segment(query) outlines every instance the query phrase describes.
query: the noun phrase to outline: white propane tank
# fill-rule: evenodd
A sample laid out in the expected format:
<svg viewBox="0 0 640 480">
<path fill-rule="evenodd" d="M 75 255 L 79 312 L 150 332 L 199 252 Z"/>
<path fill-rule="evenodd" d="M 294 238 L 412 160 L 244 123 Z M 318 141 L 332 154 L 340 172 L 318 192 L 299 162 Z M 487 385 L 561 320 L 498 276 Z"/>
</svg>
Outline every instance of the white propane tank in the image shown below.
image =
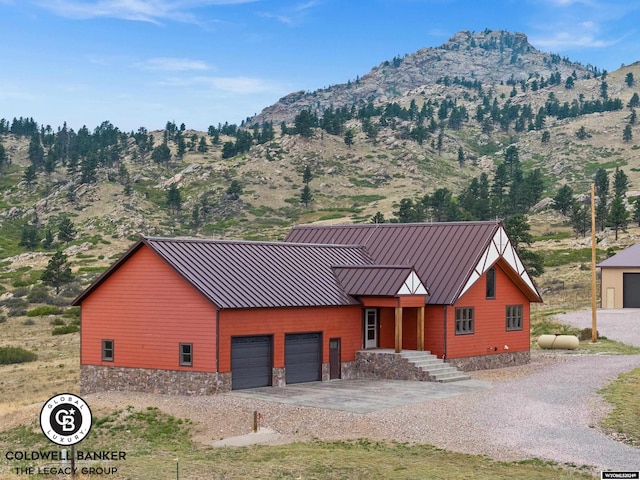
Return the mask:
<svg viewBox="0 0 640 480">
<path fill-rule="evenodd" d="M 537 341 L 539 347 L 545 349 L 565 349 L 572 350 L 576 349 L 579 345 L 579 340 L 576 336 L 570 335 L 564 335 L 544 334 L 539 337 Z"/>
</svg>

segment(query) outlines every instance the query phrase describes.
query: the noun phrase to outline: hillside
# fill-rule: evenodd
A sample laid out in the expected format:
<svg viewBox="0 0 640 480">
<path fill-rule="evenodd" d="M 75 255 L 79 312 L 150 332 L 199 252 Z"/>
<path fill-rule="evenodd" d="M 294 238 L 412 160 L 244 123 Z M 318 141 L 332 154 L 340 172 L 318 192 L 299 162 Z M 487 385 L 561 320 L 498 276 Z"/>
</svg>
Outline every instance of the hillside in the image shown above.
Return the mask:
<svg viewBox="0 0 640 480">
<path fill-rule="evenodd" d="M 281 239 L 292 225 L 311 222 L 368 222 L 377 211 L 391 220 L 402 198 L 419 198 L 444 186 L 456 196 L 484 171 L 491 181 L 509 146 L 516 146 L 524 173 L 540 168 L 545 183 L 541 198 L 553 196 L 561 184 L 569 184 L 576 194 L 586 194 L 597 168 L 605 167 L 611 176 L 617 166 L 629 176 L 631 198 L 640 190 L 639 127 L 631 124 L 632 139 L 625 141 L 622 133 L 634 110 L 627 106 L 640 89 L 640 63 L 607 74 L 534 49 L 524 35 L 505 32 L 459 33 L 438 49 L 426 49 L 382 64 L 353 82 L 292 97 L 264 110 L 249 129 L 227 125 L 209 128 L 209 132 L 196 132 L 168 123 L 165 131 L 124 133 L 109 123 L 72 133 L 62 126 L 50 129 L 26 119 L 1 122 L 0 141 L 7 155 L 0 174 L 0 258 L 4 259 L 0 293 L 35 281 L 55 248 L 65 248 L 85 282 L 121 254 L 140 235 L 210 236 L 218 238 Z M 553 224 L 568 232 L 571 228 L 555 213 L 544 213 L 532 221 L 539 233 L 550 233 Z M 58 222 L 65 216 L 70 218 L 78 232 L 68 246 L 57 238 Z M 308 135 L 298 133 L 295 119 L 315 98 Z M 310 187 L 313 199 L 307 206 L 300 201 L 305 167 L 311 172 Z M 27 226 L 36 229 L 37 241 L 31 247 L 20 244 Z M 180 209 L 166 206 L 171 185 L 179 190 Z M 154 156 L 166 139 L 169 157 Z M 36 157 L 35 178 L 27 179 L 25 173 Z M 277 124 L 285 118 L 286 133 Z M 47 230 L 53 243 L 46 247 Z M 585 136 L 576 136 L 582 126 Z M 344 141 L 348 131 L 351 145 Z"/>
</svg>

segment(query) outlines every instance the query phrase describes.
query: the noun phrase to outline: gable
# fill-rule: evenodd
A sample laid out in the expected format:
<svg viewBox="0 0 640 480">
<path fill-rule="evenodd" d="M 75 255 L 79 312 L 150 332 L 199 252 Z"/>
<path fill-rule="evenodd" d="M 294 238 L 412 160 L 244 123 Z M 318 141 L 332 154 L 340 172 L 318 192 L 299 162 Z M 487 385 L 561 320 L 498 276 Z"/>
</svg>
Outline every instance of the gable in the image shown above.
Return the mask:
<svg viewBox="0 0 640 480">
<path fill-rule="evenodd" d="M 419 278 L 427 282 L 429 290 L 428 304 L 450 305 L 474 284 L 487 269 L 500 258 L 504 258 L 513 274 L 513 281 L 521 288 L 527 291 L 527 296 L 533 301 L 541 301 L 540 296 L 499 221 L 480 222 L 453 222 L 410 224 L 372 224 L 294 227 L 286 237 L 285 242 L 363 245 L 370 254 L 375 264 L 400 265 L 413 265 Z"/>
<path fill-rule="evenodd" d="M 457 296 L 459 297 L 463 295 L 481 278 L 483 274 L 499 260 L 509 268 L 521 282 L 514 283 L 523 283 L 529 291 L 527 297 L 533 301 L 540 301 L 540 297 L 534 284 L 508 237 L 504 228 L 500 226 L 472 270 L 467 281 Z M 514 275 L 510 276 L 514 281 Z"/>
<path fill-rule="evenodd" d="M 404 295 L 428 295 L 428 291 L 412 267 L 407 266 L 379 265 L 369 265 L 365 266 L 342 266 L 333 268 L 335 275 L 345 292 L 353 296 L 377 296 L 394 297 Z"/>
</svg>

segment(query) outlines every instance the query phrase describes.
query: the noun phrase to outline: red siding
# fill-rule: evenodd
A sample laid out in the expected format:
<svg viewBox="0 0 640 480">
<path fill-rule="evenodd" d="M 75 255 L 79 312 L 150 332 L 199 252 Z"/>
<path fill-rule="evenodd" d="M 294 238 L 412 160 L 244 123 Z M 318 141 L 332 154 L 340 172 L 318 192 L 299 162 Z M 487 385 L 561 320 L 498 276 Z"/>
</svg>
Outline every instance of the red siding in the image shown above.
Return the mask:
<svg viewBox="0 0 640 480">
<path fill-rule="evenodd" d="M 273 335 L 274 367 L 284 367 L 284 345 L 285 333 L 323 332 L 323 363 L 329 363 L 329 338 L 341 338 L 341 361 L 355 361 L 355 351 L 362 349 L 363 314 L 360 306 L 336 307 L 245 309 L 221 310 L 220 315 L 220 372 L 231 372 L 231 337 L 253 335 Z"/>
<path fill-rule="evenodd" d="M 457 301 L 455 305 L 447 308 L 447 358 L 456 358 L 530 350 L 530 325 L 529 320 L 530 304 L 528 299 L 522 292 L 509 278 L 499 265 L 496 265 L 496 299 L 486 299 L 486 280 L 484 275 Z M 474 307 L 474 334 L 455 335 L 455 307 Z M 523 305 L 523 329 L 516 331 L 506 331 L 506 305 Z"/>
<path fill-rule="evenodd" d="M 429 351 L 433 354 L 441 358 L 444 353 L 444 339 L 445 309 L 446 307 L 433 305 L 435 306 L 427 306 L 425 309 L 425 350 Z"/>
<path fill-rule="evenodd" d="M 142 368 L 216 372 L 215 338 L 216 318 L 216 308 L 145 245 L 113 273 L 82 302 L 82 327 L 81 364 Z M 193 343 L 193 367 L 179 367 L 179 343 Z M 103 339 L 114 339 L 114 362 L 101 362 L 101 344 Z"/>
</svg>

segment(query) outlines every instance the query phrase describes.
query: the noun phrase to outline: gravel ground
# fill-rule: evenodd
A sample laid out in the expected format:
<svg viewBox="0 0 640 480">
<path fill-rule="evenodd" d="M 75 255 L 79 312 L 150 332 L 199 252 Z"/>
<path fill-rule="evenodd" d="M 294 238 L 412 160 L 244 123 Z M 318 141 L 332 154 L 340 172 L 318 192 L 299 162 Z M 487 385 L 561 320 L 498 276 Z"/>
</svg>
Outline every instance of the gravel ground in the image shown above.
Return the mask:
<svg viewBox="0 0 640 480">
<path fill-rule="evenodd" d="M 532 362 L 528 365 L 473 373 L 473 378 L 493 382 L 491 389 L 364 414 L 300 406 L 243 398 L 232 393 L 211 397 L 189 397 L 141 394 L 103 393 L 85 396 L 93 409 L 133 406 L 141 408 L 153 405 L 172 415 L 191 418 L 198 425 L 196 440 L 211 445 L 224 438 L 245 434 L 251 431 L 253 411 L 258 410 L 262 416 L 262 425 L 280 434 L 270 443 L 283 443 L 316 439 L 327 440 L 368 438 L 374 440 L 392 439 L 403 442 L 429 443 L 442 448 L 466 453 L 483 454 L 497 460 L 513 460 L 537 458 L 578 466 L 589 465 L 595 474 L 604 469 L 640 471 L 640 450 L 615 441 L 596 426 L 609 411 L 609 407 L 596 392 L 618 375 L 640 365 L 640 356 L 571 355 L 554 352 L 533 352 Z"/>
<path fill-rule="evenodd" d="M 640 347 L 640 309 L 603 309 L 596 312 L 597 329 L 601 336 L 606 336 L 607 338 L 623 342 L 635 346 Z M 586 310 L 556 315 L 556 319 L 561 322 L 573 326 L 581 328 L 592 328 L 592 314 L 591 310 Z"/>
</svg>

